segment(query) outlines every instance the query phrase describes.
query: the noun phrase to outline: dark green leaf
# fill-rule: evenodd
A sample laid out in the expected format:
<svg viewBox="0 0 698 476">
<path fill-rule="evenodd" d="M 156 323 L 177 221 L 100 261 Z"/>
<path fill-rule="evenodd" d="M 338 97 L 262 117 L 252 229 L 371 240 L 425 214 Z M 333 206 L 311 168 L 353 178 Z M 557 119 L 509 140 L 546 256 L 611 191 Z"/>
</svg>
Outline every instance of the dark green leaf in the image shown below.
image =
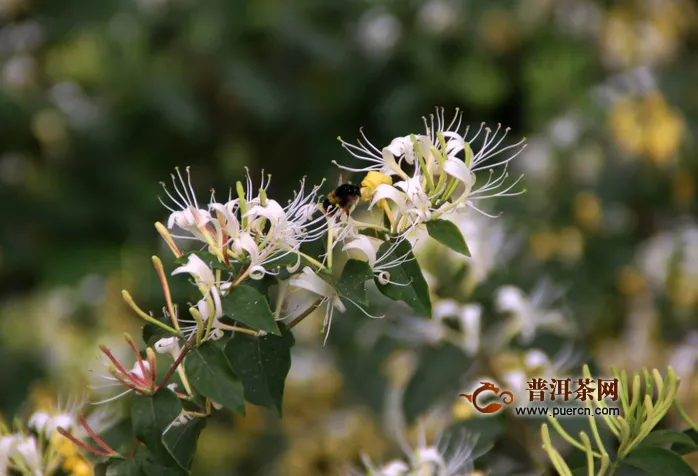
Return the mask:
<svg viewBox="0 0 698 476">
<path fill-rule="evenodd" d="M 178 476 L 184 474 L 181 469 L 172 468 L 150 460 L 146 460 L 141 463 L 142 468 L 143 472 L 146 476 Z"/>
<path fill-rule="evenodd" d="M 376 276 L 374 280 L 380 292 L 391 299 L 404 301 L 413 309 L 422 315 L 431 316 L 431 305 L 428 286 L 424 278 L 420 267 L 412 253 L 411 246 L 407 240 L 403 240 L 389 256 L 385 258 L 386 262 L 390 262 L 399 258 L 406 259 L 402 264 L 388 269 L 390 276 L 390 281 L 397 284 L 381 284 Z M 391 243 L 383 243 L 378 249 L 378 256 L 382 257 L 391 247 Z"/>
<path fill-rule="evenodd" d="M 172 456 L 183 469 L 188 470 L 190 467 L 196 452 L 196 447 L 199 435 L 206 425 L 206 420 L 201 418 L 195 418 L 182 425 L 171 427 L 163 436 L 163 443 Z"/>
<path fill-rule="evenodd" d="M 368 300 L 366 294 L 365 282 L 372 277 L 372 272 L 367 262 L 351 259 L 350 258 L 345 265 L 341 275 L 336 284 L 336 288 L 341 296 L 345 297 L 364 307 L 368 306 Z"/>
<path fill-rule="evenodd" d="M 437 399 L 450 393 L 455 398 L 459 389 L 459 378 L 468 367 L 469 359 L 461 350 L 451 344 L 444 344 L 437 348 L 426 348 L 420 359 L 418 367 L 407 386 L 403 399 L 404 414 L 408 422 L 412 422 L 417 417 L 433 405 Z"/>
<path fill-rule="evenodd" d="M 222 299 L 222 306 L 224 314 L 234 320 L 242 323 L 254 329 L 263 331 L 277 335 L 281 335 L 270 308 L 266 297 L 252 287 L 244 285 L 239 285 L 231 288 L 229 293 Z"/>
<path fill-rule="evenodd" d="M 103 466 L 105 473 L 98 473 L 98 467 L 95 467 L 95 476 L 102 474 L 109 476 L 141 476 L 145 474 L 141 468 L 140 462 L 133 459 L 117 461 L 110 464 L 104 463 L 97 466 Z"/>
<path fill-rule="evenodd" d="M 161 327 L 151 323 L 147 323 L 143 326 L 142 333 L 142 338 L 146 345 L 151 346 L 160 339 L 166 337 L 170 337 L 173 335 Z M 169 318 L 162 316 L 154 316 L 156 320 L 157 320 L 171 327 L 173 326 L 172 322 Z"/>
<path fill-rule="evenodd" d="M 217 403 L 240 413 L 244 414 L 244 397 L 242 383 L 233 370 L 220 347 L 213 342 L 209 341 L 196 348 L 192 349 L 185 359 L 184 364 L 189 380 L 198 392 Z"/>
<path fill-rule="evenodd" d="M 678 454 L 670 450 L 661 447 L 653 446 L 641 446 L 632 451 L 623 461 L 624 465 L 641 469 L 652 475 L 661 476 L 671 475 L 674 476 L 695 476 L 696 474 L 689 464 Z"/>
<path fill-rule="evenodd" d="M 696 451 L 698 448 L 698 432 L 690 428 L 681 433 L 691 440 L 690 444 L 688 441 L 682 442 L 677 441 L 673 443 L 670 449 L 675 452 L 679 454 L 687 454 Z"/>
<path fill-rule="evenodd" d="M 640 445 L 655 446 L 670 443 L 681 446 L 696 448 L 698 447 L 692 438 L 688 435 L 686 433 L 671 429 L 664 429 L 651 432 L 646 438 L 641 441 Z M 672 446 L 672 450 L 674 450 L 673 445 Z"/>
<path fill-rule="evenodd" d="M 285 325 L 281 324 L 282 337 L 270 335 L 262 337 L 255 337 L 238 333 L 226 344 L 225 353 L 230 363 L 243 382 L 245 399 L 256 405 L 276 408 L 281 416 L 284 385 L 291 363 L 290 349 L 294 344 L 294 339 L 292 334 Z"/>
<path fill-rule="evenodd" d="M 449 221 L 440 219 L 435 219 L 426 223 L 428 233 L 434 239 L 455 251 L 469 257 L 471 256 L 470 252 L 459 228 L 453 223 Z"/>
<path fill-rule="evenodd" d="M 165 388 L 159 390 L 152 396 L 140 396 L 136 398 L 131 410 L 131 419 L 135 436 L 146 445 L 155 461 L 171 467 L 178 467 L 176 462 L 162 442 L 163 433 L 176 418 L 180 415 L 182 408 L 180 400 L 171 390 Z"/>
</svg>

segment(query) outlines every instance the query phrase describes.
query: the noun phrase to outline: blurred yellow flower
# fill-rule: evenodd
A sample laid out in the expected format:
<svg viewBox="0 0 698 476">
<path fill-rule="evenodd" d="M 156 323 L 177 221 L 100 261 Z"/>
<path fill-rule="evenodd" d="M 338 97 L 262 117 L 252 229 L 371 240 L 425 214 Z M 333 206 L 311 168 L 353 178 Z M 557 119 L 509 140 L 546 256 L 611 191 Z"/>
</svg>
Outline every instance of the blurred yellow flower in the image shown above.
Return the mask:
<svg viewBox="0 0 698 476">
<path fill-rule="evenodd" d="M 613 136 L 616 142 L 623 151 L 630 155 L 637 156 L 644 156 L 652 160 L 656 165 L 664 165 L 674 156 L 682 141 L 685 133 L 685 126 L 682 118 L 668 106 L 662 94 L 658 91 L 652 91 L 640 98 L 625 98 L 618 101 L 612 107 L 609 117 L 609 125 Z"/>
<path fill-rule="evenodd" d="M 583 250 L 584 242 L 582 233 L 574 226 L 563 228 L 559 233 L 558 254 L 561 259 L 568 262 L 576 261 L 581 257 Z"/>
<path fill-rule="evenodd" d="M 652 65 L 665 63 L 671 61 L 679 50 L 684 36 L 690 34 L 698 16 L 695 3 L 690 0 L 664 0 L 660 2 L 648 0 L 639 0 L 632 2 L 620 2 L 618 6 L 611 8 L 603 20 L 599 34 L 599 42 L 604 57 L 610 66 L 624 69 L 641 65 Z"/>
<path fill-rule="evenodd" d="M 590 231 L 595 231 L 599 226 L 602 216 L 602 205 L 597 195 L 591 192 L 579 192 L 575 198 L 574 203 L 574 216 L 576 221 L 584 228 Z"/>
<path fill-rule="evenodd" d="M 627 296 L 637 295 L 646 289 L 646 279 L 642 273 L 635 268 L 626 266 L 621 269 L 618 274 L 617 286 L 621 293 Z"/>
<path fill-rule="evenodd" d="M 482 37 L 489 48 L 494 51 L 500 53 L 506 52 L 517 46 L 518 40 L 518 26 L 513 20 L 511 14 L 504 10 L 496 9 L 489 9 L 484 12 L 481 22 Z"/>
<path fill-rule="evenodd" d="M 543 262 L 550 260 L 557 253 L 558 237 L 554 232 L 547 230 L 542 230 L 533 233 L 529 239 L 529 249 L 536 260 Z"/>
</svg>

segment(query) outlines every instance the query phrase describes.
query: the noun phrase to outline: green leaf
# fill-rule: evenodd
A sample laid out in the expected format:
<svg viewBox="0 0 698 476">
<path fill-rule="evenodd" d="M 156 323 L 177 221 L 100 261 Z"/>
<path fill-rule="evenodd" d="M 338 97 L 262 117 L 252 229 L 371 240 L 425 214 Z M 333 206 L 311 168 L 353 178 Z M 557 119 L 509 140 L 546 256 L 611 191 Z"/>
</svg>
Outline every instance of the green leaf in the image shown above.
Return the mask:
<svg viewBox="0 0 698 476">
<path fill-rule="evenodd" d="M 206 420 L 202 418 L 195 418 L 179 426 L 172 427 L 164 434 L 162 439 L 163 443 L 180 467 L 188 471 L 191 466 L 196 450 L 197 441 L 201 431 L 206 427 Z"/>
<path fill-rule="evenodd" d="M 365 282 L 373 276 L 371 269 L 367 262 L 353 259 L 349 259 L 345 265 L 341 275 L 335 286 L 340 295 L 347 298 L 364 307 L 368 306 L 368 300 L 366 294 Z"/>
<path fill-rule="evenodd" d="M 142 329 L 142 338 L 146 345 L 151 346 L 160 339 L 166 337 L 171 337 L 173 334 L 167 331 L 161 327 L 151 323 L 146 323 Z M 155 319 L 171 327 L 173 326 L 172 321 L 168 318 L 164 316 L 154 316 Z"/>
<path fill-rule="evenodd" d="M 265 296 L 250 286 L 242 285 L 238 285 L 230 288 L 230 292 L 222 299 L 222 308 L 225 315 L 254 329 L 263 331 L 277 335 L 281 335 Z"/>
<path fill-rule="evenodd" d="M 158 390 L 153 396 L 137 396 L 131 410 L 131 419 L 135 437 L 146 445 L 155 461 L 170 467 L 177 467 L 177 463 L 162 442 L 163 433 L 174 420 L 180 415 L 182 408 L 180 400 L 171 390 L 166 388 Z"/>
<path fill-rule="evenodd" d="M 403 401 L 404 415 L 408 422 L 414 421 L 417 417 L 428 409 L 442 396 L 452 394 L 455 399 L 459 386 L 459 378 L 470 363 L 469 358 L 458 348 L 450 344 L 444 344 L 436 348 L 426 348 L 420 359 L 419 364 L 405 390 Z"/>
<path fill-rule="evenodd" d="M 108 462 L 100 464 L 101 468 L 95 467 L 95 476 L 103 474 L 107 476 L 142 476 L 145 474 L 141 468 L 141 463 L 133 459 L 117 461 L 110 464 Z M 100 472 L 104 470 L 104 474 Z"/>
<path fill-rule="evenodd" d="M 190 382 L 198 392 L 217 403 L 244 415 L 244 393 L 242 383 L 233 370 L 220 347 L 213 342 L 207 341 L 197 348 L 192 349 L 183 362 Z"/>
<path fill-rule="evenodd" d="M 453 223 L 449 221 L 441 219 L 435 219 L 426 223 L 428 233 L 434 239 L 455 251 L 469 257 L 472 256 L 459 228 Z"/>
<path fill-rule="evenodd" d="M 690 428 L 681 433 L 690 439 L 690 444 L 688 441 L 682 442 L 677 441 L 673 443 L 670 449 L 675 452 L 679 454 L 686 454 L 691 453 L 698 450 L 698 433 L 691 428 Z"/>
<path fill-rule="evenodd" d="M 692 438 L 686 433 L 671 429 L 664 429 L 651 432 L 649 435 L 640 442 L 640 446 L 655 446 L 668 443 L 672 443 L 671 451 L 676 451 L 674 446 L 687 447 L 693 448 L 695 451 L 698 447 Z"/>
<path fill-rule="evenodd" d="M 403 240 L 386 259 L 388 263 L 398 258 L 407 259 L 403 263 L 387 270 L 390 274 L 390 281 L 397 284 L 381 284 L 376 276 L 374 280 L 380 292 L 391 299 L 405 302 L 413 309 L 422 315 L 431 316 L 431 305 L 428 286 L 424 278 L 420 267 L 412 253 L 411 246 L 407 240 Z M 385 242 L 379 247 L 378 256 L 382 257 L 394 243 Z"/>
<path fill-rule="evenodd" d="M 281 337 L 270 335 L 262 337 L 255 337 L 239 333 L 229 340 L 225 347 L 225 354 L 228 360 L 243 382 L 245 399 L 254 404 L 267 407 L 275 407 L 281 417 L 282 411 L 282 403 L 285 380 L 291 365 L 291 359 L 290 350 L 295 342 L 293 335 L 282 322 L 281 327 Z"/>
<path fill-rule="evenodd" d="M 623 461 L 624 465 L 641 469 L 652 475 L 661 476 L 671 475 L 674 476 L 695 476 L 696 474 L 689 464 L 678 454 L 670 450 L 661 447 L 651 446 L 642 446 L 631 452 Z"/>
</svg>

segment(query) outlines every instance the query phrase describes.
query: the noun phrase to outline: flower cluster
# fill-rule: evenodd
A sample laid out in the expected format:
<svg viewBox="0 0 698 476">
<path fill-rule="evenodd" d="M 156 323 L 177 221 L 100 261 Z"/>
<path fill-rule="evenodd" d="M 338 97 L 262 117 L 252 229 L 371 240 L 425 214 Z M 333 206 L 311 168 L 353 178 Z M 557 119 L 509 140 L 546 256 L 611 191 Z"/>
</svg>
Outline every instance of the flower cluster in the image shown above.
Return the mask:
<svg viewBox="0 0 698 476">
<path fill-rule="evenodd" d="M 440 438 L 432 445 L 427 444 L 424 432 L 420 432 L 418 444 L 415 448 L 410 448 L 406 443 L 402 443 L 403 450 L 406 455 L 406 459 L 397 459 L 381 465 L 377 466 L 366 457 L 363 458 L 367 472 L 362 474 L 368 476 L 474 476 L 480 473 L 474 469 L 473 463 L 476 456 L 474 448 L 477 440 L 471 436 L 461 437 L 458 441 L 452 442 L 447 438 Z"/>
<path fill-rule="evenodd" d="M 367 281 L 374 282 L 379 292 L 395 301 L 402 301 L 423 317 L 434 315 L 432 340 L 448 340 L 472 355 L 478 353 L 481 307 L 443 301 L 432 309 L 432 293 L 413 252 L 416 232 L 431 236 L 460 254 L 468 254 L 460 220 L 454 218 L 471 209 L 493 218 L 476 205 L 479 200 L 520 194 L 514 190 L 520 179 L 508 184 L 508 163 L 521 152 L 523 142 L 502 146 L 509 130 L 481 128 L 471 137 L 461 129 L 461 112 L 447 126 L 442 109 L 436 111 L 423 134 L 396 138 L 380 150 L 364 137 L 358 147 L 342 142 L 345 148 L 371 165 L 354 171 L 365 172 L 360 187 L 345 183 L 322 198 L 319 185 L 308 188 L 305 179 L 285 206 L 267 194 L 271 177 L 263 176 L 257 188 L 249 175 L 232 187 L 226 200 L 218 201 L 213 190 L 207 204 L 198 199 L 189 169 L 172 174 L 172 186 L 162 185 L 168 200 L 161 202 L 171 212 L 165 223 L 156 223 L 156 228 L 174 255 L 176 266 L 168 273 L 159 257 L 152 258 L 165 300 L 160 316 L 142 309 L 127 290 L 122 292 L 125 302 L 146 324 L 142 332 L 147 348 L 142 352 L 128 334 L 125 339 L 133 356 L 120 360 L 105 346 L 101 347 L 108 369 L 104 386 L 122 389 L 99 403 L 107 403 L 131 393 L 140 409 L 161 405 L 164 413 L 153 422 L 144 410 L 131 412 L 136 439 L 129 457 L 123 458 L 96 435 L 82 415 L 65 421 L 40 414 L 31 422 L 40 431 L 57 431 L 83 449 L 114 460 L 125 459 L 135 466 L 153 458 L 166 467 L 183 466 L 179 453 L 153 451 L 151 445 L 175 445 L 180 431 L 199 432 L 198 420 L 223 407 L 244 413 L 245 401 L 281 410 L 284 383 L 294 340 L 289 330 L 318 308 L 326 308 L 322 331 L 327 341 L 335 312 L 344 313 L 350 303 L 372 319 L 368 309 Z M 415 450 L 404 447 L 408 459 L 377 467 L 366 461 L 370 474 L 451 476 L 472 474 L 472 442 L 427 445 L 423 436 Z M 174 302 L 168 280 L 179 275 L 188 276 L 196 295 L 184 315 Z M 8 449 L 6 460 L 29 467 L 34 461 L 23 440 L 3 440 L 0 450 Z M 353 211 L 361 201 L 381 211 L 382 222 L 361 222 Z M 311 256 L 307 244 L 318 241 L 324 244 L 324 252 Z M 460 322 L 460 332 L 449 331 L 443 324 L 454 317 Z M 138 433 L 145 427 L 157 427 L 154 439 Z M 489 178 L 481 184 L 475 175 L 489 168 Z M 81 431 L 91 438 L 97 446 L 83 444 Z M 527 315 L 530 309 L 505 309 Z M 436 235 L 430 223 L 438 220 Z M 480 148 L 474 152 L 475 142 L 481 139 Z M 345 259 L 332 258 L 341 252 Z"/>
<path fill-rule="evenodd" d="M 429 121 L 423 118 L 425 130 L 421 135 L 412 134 L 393 139 L 388 146 L 379 149 L 370 142 L 362 132 L 358 145 L 350 144 L 340 139 L 344 148 L 355 157 L 368 164 L 360 169 L 337 164 L 342 169 L 357 172 L 367 172 L 366 178 L 362 182 L 362 197 L 370 202 L 371 207 L 378 206 L 384 211 L 390 223 L 390 231 L 395 234 L 409 233 L 418 225 L 454 212 L 463 212 L 471 208 L 490 217 L 475 203 L 489 198 L 519 195 L 524 190 L 514 190 L 522 177 L 508 184 L 508 165 L 523 149 L 525 140 L 509 145 L 501 146 L 510 130 L 499 125 L 494 131 L 482 124 L 475 134 L 468 138 L 469 126 L 462 131 L 462 113 L 458 111 L 451 122 L 447 124 L 443 109 L 437 109 L 436 114 L 432 114 Z M 489 176 L 485 183 L 477 185 L 476 172 L 489 170 Z M 473 148 L 480 139 L 481 143 L 476 153 Z"/>
<path fill-rule="evenodd" d="M 91 466 L 82 453 L 77 450 L 77 446 L 92 453 L 108 456 L 116 454 L 110 447 L 108 451 L 105 443 L 97 436 L 98 432 L 105 431 L 116 422 L 115 415 L 103 407 L 85 417 L 81 410 L 84 405 L 83 400 L 73 400 L 64 405 L 59 405 L 56 409 L 38 410 L 30 417 L 26 426 L 19 425 L 14 432 L 0 422 L 0 474 L 8 474 L 12 471 L 29 475 L 53 474 L 59 470 L 74 476 L 88 476 L 92 474 Z M 81 441 L 88 438 L 94 438 L 100 449 L 90 447 Z"/>
</svg>

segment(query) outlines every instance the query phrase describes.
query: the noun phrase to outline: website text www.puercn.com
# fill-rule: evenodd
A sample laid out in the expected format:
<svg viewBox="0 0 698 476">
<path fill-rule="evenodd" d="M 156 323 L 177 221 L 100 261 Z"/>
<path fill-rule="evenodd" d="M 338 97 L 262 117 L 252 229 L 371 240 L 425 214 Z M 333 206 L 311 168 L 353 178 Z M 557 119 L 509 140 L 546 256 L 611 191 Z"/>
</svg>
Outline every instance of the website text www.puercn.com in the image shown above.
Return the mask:
<svg viewBox="0 0 698 476">
<path fill-rule="evenodd" d="M 609 407 L 607 408 L 601 407 L 592 408 L 584 407 L 554 407 L 550 408 L 546 407 L 530 407 L 515 407 L 514 409 L 516 416 L 543 416 L 552 415 L 553 417 L 564 416 L 620 416 L 620 408 Z"/>
</svg>

